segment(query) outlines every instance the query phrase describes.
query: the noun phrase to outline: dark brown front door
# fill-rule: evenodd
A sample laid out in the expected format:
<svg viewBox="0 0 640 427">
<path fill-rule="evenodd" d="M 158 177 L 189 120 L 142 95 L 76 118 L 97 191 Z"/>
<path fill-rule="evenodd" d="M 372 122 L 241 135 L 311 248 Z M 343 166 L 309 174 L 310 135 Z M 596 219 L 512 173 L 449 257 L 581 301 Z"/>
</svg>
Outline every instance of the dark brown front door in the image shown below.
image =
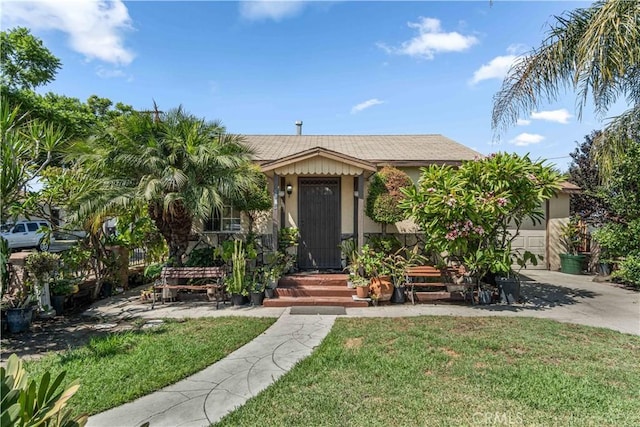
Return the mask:
<svg viewBox="0 0 640 427">
<path fill-rule="evenodd" d="M 302 269 L 317 269 L 340 268 L 341 264 L 339 244 L 340 244 L 341 221 L 340 210 L 340 178 L 299 178 L 298 184 L 299 192 L 298 202 L 299 224 L 301 238 L 298 250 L 298 266 Z"/>
</svg>

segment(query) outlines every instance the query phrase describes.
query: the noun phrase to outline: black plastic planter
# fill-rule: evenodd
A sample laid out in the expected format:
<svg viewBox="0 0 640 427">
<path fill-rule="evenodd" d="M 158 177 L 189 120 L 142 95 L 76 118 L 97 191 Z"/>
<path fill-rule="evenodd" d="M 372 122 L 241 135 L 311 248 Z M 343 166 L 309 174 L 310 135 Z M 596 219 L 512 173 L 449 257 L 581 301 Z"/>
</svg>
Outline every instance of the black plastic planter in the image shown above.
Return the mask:
<svg viewBox="0 0 640 427">
<path fill-rule="evenodd" d="M 391 297 L 391 303 L 396 304 L 404 304 L 405 302 L 405 286 L 400 286 L 398 287 L 394 287 L 393 293 Z"/>
<path fill-rule="evenodd" d="M 261 306 L 263 303 L 264 298 L 265 294 L 264 292 L 251 292 L 250 297 L 252 307 L 253 306 Z"/>
<path fill-rule="evenodd" d="M 244 297 L 242 294 L 238 294 L 232 293 L 231 296 L 231 301 L 233 306 L 240 306 L 244 305 Z"/>
<path fill-rule="evenodd" d="M 33 311 L 32 307 L 27 307 L 25 308 L 11 308 L 7 309 L 7 321 L 8 329 L 10 333 L 18 333 L 26 331 L 29 329 L 31 324 L 33 315 Z"/>
<path fill-rule="evenodd" d="M 499 289 L 501 302 L 510 304 L 517 303 L 520 299 L 520 281 L 516 278 L 512 278 L 496 277 L 496 283 Z"/>
</svg>

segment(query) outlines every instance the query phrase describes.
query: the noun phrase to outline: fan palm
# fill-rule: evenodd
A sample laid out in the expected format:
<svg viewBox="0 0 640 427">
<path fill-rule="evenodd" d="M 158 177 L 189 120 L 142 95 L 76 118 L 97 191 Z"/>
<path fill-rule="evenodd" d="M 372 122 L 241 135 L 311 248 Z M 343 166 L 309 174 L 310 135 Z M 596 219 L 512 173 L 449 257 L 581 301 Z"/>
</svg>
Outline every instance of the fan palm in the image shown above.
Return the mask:
<svg viewBox="0 0 640 427">
<path fill-rule="evenodd" d="M 91 167 L 97 176 L 101 176 L 103 183 L 100 196 L 93 194 L 80 212 L 110 212 L 140 201 L 146 204 L 149 215 L 168 244 L 170 260 L 176 265 L 181 265 L 194 222 L 209 217 L 214 210 L 222 207 L 225 201 L 235 199 L 247 188 L 254 184 L 255 175 L 247 172 L 251 169 L 250 150 L 243 145 L 242 136 L 227 134 L 219 122 L 208 122 L 189 114 L 178 108 L 154 117 L 147 114 L 134 113 L 117 118 L 102 137 L 94 141 L 94 146 L 83 158 Z"/>
<path fill-rule="evenodd" d="M 640 2 L 624 0 L 596 1 L 591 7 L 577 9 L 556 18 L 540 47 L 531 51 L 512 67 L 495 97 L 492 118 L 492 126 L 497 135 L 516 122 L 521 113 L 528 114 L 545 102 L 557 101 L 562 90 L 571 88 L 577 91 L 577 101 L 578 117 L 590 97 L 597 112 L 602 115 L 620 98 L 625 98 L 630 108 L 624 114 L 610 121 L 598 145 L 598 157 L 605 173 L 611 169 L 613 159 L 626 145 L 625 140 L 640 137 Z"/>
</svg>

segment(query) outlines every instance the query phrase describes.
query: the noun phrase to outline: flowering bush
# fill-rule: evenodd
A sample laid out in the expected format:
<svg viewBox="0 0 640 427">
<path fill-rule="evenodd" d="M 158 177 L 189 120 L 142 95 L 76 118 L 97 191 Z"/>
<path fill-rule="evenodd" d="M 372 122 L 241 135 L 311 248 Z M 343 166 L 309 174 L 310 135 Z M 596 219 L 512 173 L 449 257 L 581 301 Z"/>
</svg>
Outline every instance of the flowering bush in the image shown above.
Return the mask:
<svg viewBox="0 0 640 427">
<path fill-rule="evenodd" d="M 537 263 L 535 256 L 528 252 L 517 254 L 512 253 L 511 244 L 524 220 L 529 219 L 538 224 L 543 220 L 542 203 L 553 196 L 560 187 L 561 178 L 558 172 L 540 162 L 533 162 L 526 156 L 504 153 L 497 153 L 482 159 L 464 162 L 459 168 L 447 165 L 424 168 L 417 186 L 403 190 L 406 197 L 401 205 L 421 228 L 429 239 L 433 249 L 444 255 L 447 259 L 464 265 L 467 271 L 478 280 L 488 272 L 508 274 L 514 261 L 523 266 L 527 262 Z"/>
</svg>

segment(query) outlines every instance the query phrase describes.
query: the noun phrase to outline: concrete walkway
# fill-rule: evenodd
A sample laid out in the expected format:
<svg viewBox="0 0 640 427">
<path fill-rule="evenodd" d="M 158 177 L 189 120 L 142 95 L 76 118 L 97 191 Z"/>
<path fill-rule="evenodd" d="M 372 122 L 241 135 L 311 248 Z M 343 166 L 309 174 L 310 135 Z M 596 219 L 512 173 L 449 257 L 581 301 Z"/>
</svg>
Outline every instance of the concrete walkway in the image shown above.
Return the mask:
<svg viewBox="0 0 640 427">
<path fill-rule="evenodd" d="M 283 314 L 269 329 L 255 339 L 215 364 L 186 379 L 130 403 L 112 409 L 89 418 L 88 426 L 122 427 L 129 426 L 136 427 L 148 421 L 152 427 L 161 426 L 207 426 L 219 420 L 225 415 L 244 403 L 274 382 L 300 360 L 308 356 L 329 332 L 337 316 L 299 315 Z"/>
<path fill-rule="evenodd" d="M 261 335 L 219 362 L 184 380 L 135 401 L 94 416 L 89 419 L 88 426 L 137 426 L 149 420 L 151 426 L 208 426 L 248 400 L 270 385 L 302 359 L 308 356 L 329 332 L 337 315 L 292 315 L 289 308 L 221 307 L 218 311 L 211 303 L 182 302 L 159 305 L 152 311 L 149 305 L 138 303 L 139 290 L 102 302 L 87 310 L 86 315 L 101 317 L 108 321 L 142 318 L 150 319 L 219 316 L 247 316 L 278 317 L 277 322 Z M 640 335 L 640 293 L 607 283 L 595 283 L 592 276 L 575 276 L 555 272 L 531 270 L 524 273 L 521 292 L 526 303 L 513 305 L 497 304 L 483 306 L 408 304 L 346 309 L 346 317 L 403 317 L 429 315 L 534 317 L 607 328 L 630 334 Z"/>
</svg>

